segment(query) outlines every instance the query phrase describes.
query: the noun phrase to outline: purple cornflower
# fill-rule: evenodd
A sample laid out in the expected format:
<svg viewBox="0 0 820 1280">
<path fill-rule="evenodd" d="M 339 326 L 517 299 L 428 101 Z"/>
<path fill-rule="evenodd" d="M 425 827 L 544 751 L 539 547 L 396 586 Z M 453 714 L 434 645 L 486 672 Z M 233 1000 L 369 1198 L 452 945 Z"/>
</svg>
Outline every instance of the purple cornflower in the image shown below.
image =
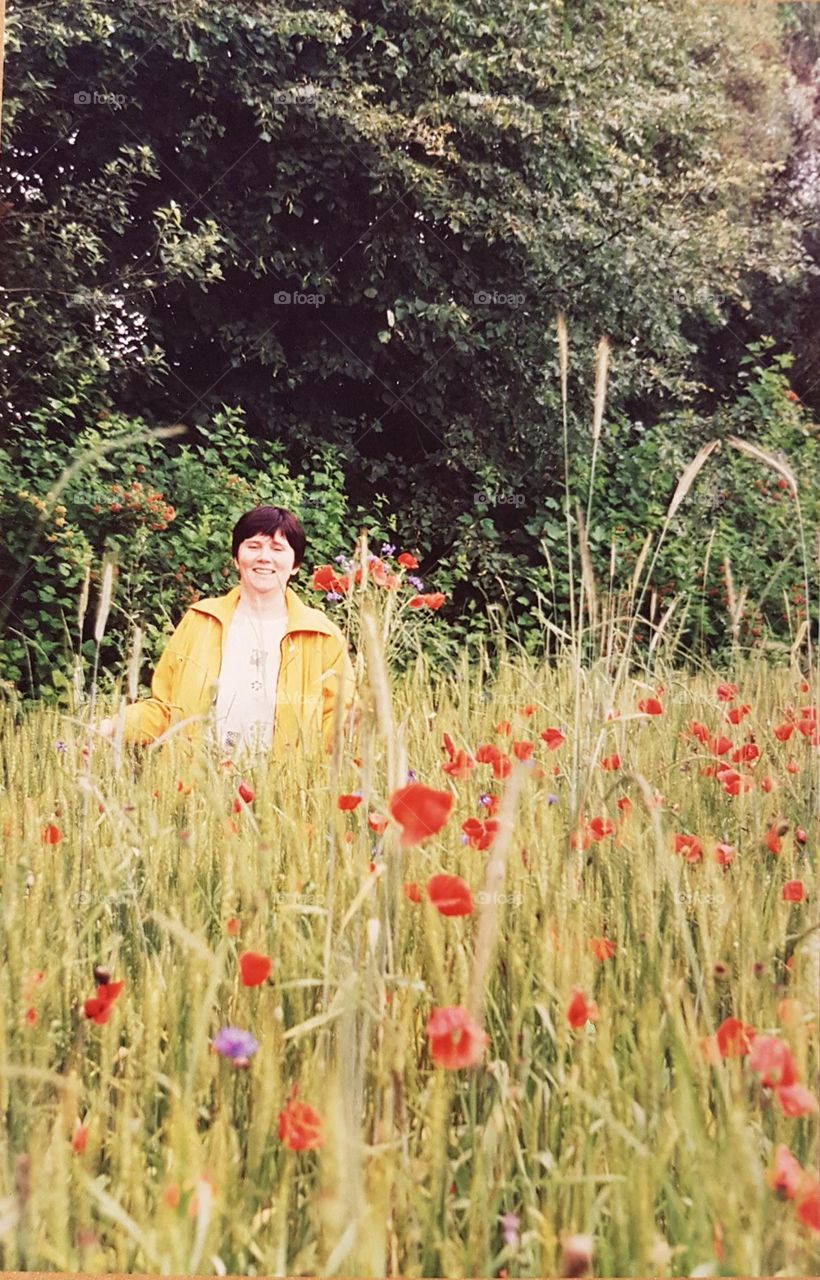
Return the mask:
<svg viewBox="0 0 820 1280">
<path fill-rule="evenodd" d="M 55 750 L 60 753 L 66 753 L 68 750 L 68 745 L 65 741 L 61 740 L 57 740 L 54 744 Z"/>
<path fill-rule="evenodd" d="M 413 575 L 407 575 L 406 581 L 414 587 L 420 592 L 423 591 L 424 585 L 423 581 L 420 577 Z"/>
<path fill-rule="evenodd" d="M 466 833 L 462 833 L 459 838 L 462 845 L 467 845 L 470 841 L 470 837 Z"/>
<path fill-rule="evenodd" d="M 387 543 L 382 544 L 380 552 L 381 556 L 393 556 L 396 549 L 395 545 Z"/>
<path fill-rule="evenodd" d="M 249 1032 L 235 1027 L 225 1027 L 220 1029 L 212 1041 L 212 1048 L 221 1055 L 230 1059 L 238 1066 L 243 1067 L 248 1065 L 250 1057 L 260 1048 L 259 1044 Z"/>
<path fill-rule="evenodd" d="M 409 769 L 407 775 L 408 782 L 413 782 L 417 781 L 418 776 L 416 771 Z"/>
<path fill-rule="evenodd" d="M 343 597 L 342 593 L 332 592 L 328 592 L 325 596 L 326 600 L 335 602 L 342 599 Z"/>
<path fill-rule="evenodd" d="M 493 797 L 488 793 L 482 793 L 479 797 L 478 803 L 484 806 L 488 806 L 492 803 Z"/>
<path fill-rule="evenodd" d="M 559 798 L 556 794 L 548 794 L 547 801 L 548 805 L 553 805 L 557 803 Z"/>
</svg>

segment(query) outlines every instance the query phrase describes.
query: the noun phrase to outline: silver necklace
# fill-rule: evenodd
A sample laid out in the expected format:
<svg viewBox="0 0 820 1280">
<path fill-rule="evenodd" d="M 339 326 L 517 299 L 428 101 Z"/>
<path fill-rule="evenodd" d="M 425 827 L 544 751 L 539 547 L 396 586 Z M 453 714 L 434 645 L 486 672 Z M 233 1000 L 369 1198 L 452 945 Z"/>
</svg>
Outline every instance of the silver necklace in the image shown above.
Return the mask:
<svg viewBox="0 0 820 1280">
<path fill-rule="evenodd" d="M 251 689 L 258 693 L 262 691 L 265 677 L 265 669 L 270 650 L 266 645 L 264 633 L 264 621 L 259 628 L 250 608 L 246 602 L 244 612 L 258 641 L 258 647 L 251 650 L 250 657 L 250 664 L 256 671 L 256 676 L 251 682 Z M 271 619 L 278 629 L 281 619 Z M 285 627 L 287 627 L 287 619 L 285 618 Z"/>
</svg>

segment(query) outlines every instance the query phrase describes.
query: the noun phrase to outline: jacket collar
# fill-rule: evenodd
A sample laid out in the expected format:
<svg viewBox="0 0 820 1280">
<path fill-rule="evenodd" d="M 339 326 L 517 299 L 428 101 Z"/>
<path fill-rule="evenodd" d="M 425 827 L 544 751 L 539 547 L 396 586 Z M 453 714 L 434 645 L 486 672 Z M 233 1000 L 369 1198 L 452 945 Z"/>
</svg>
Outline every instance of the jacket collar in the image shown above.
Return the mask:
<svg viewBox="0 0 820 1280">
<path fill-rule="evenodd" d="M 285 634 L 303 631 L 316 632 L 332 636 L 336 634 L 334 624 L 319 610 L 306 605 L 289 586 L 286 590 L 286 599 L 288 620 Z M 207 598 L 196 602 L 190 607 L 195 611 L 215 617 L 225 628 L 232 618 L 240 598 L 240 589 L 238 585 L 225 595 L 219 597 Z"/>
</svg>

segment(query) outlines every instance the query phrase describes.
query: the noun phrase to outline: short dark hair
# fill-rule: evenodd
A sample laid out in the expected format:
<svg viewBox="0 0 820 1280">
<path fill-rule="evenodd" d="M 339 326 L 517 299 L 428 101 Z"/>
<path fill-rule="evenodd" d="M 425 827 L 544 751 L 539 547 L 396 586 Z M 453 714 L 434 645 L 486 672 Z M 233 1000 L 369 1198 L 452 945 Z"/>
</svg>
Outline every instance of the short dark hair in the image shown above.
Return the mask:
<svg viewBox="0 0 820 1280">
<path fill-rule="evenodd" d="M 295 554 L 294 566 L 299 567 L 303 561 L 306 544 L 306 534 L 298 518 L 288 510 L 271 506 L 259 506 L 245 513 L 234 526 L 232 537 L 232 555 L 236 557 L 240 543 L 259 534 L 265 534 L 271 536 L 280 531 L 293 549 Z"/>
</svg>

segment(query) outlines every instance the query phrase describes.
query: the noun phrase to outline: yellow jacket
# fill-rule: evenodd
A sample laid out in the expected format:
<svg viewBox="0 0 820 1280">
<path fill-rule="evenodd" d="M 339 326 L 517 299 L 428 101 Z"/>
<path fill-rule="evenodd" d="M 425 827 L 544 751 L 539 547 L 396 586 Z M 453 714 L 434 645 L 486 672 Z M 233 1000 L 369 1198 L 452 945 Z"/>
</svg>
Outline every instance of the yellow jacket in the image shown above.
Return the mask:
<svg viewBox="0 0 820 1280">
<path fill-rule="evenodd" d="M 271 756 L 281 760 L 290 750 L 315 747 L 321 742 L 326 751 L 330 749 L 336 697 L 342 696 L 346 715 L 354 703 L 354 672 L 343 632 L 321 610 L 306 606 L 290 587 L 286 588 L 287 628 L 282 641 Z M 239 585 L 223 596 L 203 599 L 191 606 L 173 634 L 159 660 L 152 681 L 152 696 L 126 707 L 124 740 L 148 743 L 183 721 L 191 721 L 178 731 L 193 742 L 201 739 L 203 722 L 214 702 L 226 634 L 240 597 Z"/>
</svg>

